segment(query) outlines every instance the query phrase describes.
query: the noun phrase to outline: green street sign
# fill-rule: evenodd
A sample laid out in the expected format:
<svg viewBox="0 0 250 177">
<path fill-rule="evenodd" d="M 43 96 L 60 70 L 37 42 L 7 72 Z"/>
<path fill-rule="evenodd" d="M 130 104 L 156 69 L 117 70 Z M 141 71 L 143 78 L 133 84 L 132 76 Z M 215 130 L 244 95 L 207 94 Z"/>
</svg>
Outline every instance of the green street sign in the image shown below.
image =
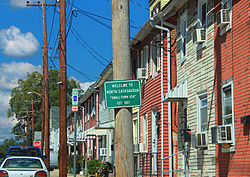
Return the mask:
<svg viewBox="0 0 250 177">
<path fill-rule="evenodd" d="M 135 107 L 140 107 L 142 103 L 141 98 L 141 85 L 140 80 L 122 80 L 124 81 L 117 80 L 114 81 L 108 81 L 104 82 L 104 88 L 105 104 L 106 108 L 116 108 Z"/>
<path fill-rule="evenodd" d="M 78 106 L 78 95 L 79 89 L 72 89 L 72 106 Z"/>
</svg>

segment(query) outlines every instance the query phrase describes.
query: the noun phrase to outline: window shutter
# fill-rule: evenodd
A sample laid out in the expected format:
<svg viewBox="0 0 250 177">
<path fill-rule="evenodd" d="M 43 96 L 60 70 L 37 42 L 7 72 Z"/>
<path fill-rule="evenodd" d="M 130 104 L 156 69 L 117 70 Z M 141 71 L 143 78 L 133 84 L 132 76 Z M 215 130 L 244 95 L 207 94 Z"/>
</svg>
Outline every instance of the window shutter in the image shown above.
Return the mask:
<svg viewBox="0 0 250 177">
<path fill-rule="evenodd" d="M 161 50 L 162 52 L 161 47 L 161 40 L 160 35 L 157 35 L 157 41 L 159 41 L 159 43 L 157 43 L 157 71 L 161 70 L 160 69 L 161 59 Z"/>
<path fill-rule="evenodd" d="M 140 67 L 141 65 L 140 69 L 141 68 L 145 67 L 143 66 L 144 62 L 143 57 L 144 57 L 143 53 L 143 49 L 141 52 L 141 60 Z"/>
<path fill-rule="evenodd" d="M 148 68 L 148 64 L 149 60 L 148 62 L 149 58 L 149 49 L 147 45 L 146 47 L 146 79 L 148 79 L 148 70 L 149 70 Z"/>
<path fill-rule="evenodd" d="M 151 40 L 150 45 L 150 75 L 154 74 L 153 73 L 153 43 Z"/>
</svg>

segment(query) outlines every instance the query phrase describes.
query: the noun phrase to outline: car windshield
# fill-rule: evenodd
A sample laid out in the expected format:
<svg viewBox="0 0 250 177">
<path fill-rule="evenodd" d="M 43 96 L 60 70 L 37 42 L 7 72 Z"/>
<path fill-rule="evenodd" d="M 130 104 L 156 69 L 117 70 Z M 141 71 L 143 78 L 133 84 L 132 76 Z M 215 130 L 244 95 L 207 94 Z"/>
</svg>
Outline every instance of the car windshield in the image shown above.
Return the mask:
<svg viewBox="0 0 250 177">
<path fill-rule="evenodd" d="M 38 150 L 36 149 L 26 148 L 20 149 L 22 148 L 13 148 L 9 151 L 8 155 L 13 156 L 33 156 L 38 157 L 40 156 Z"/>
<path fill-rule="evenodd" d="M 4 168 L 23 168 L 21 169 L 26 168 L 40 168 L 38 169 L 42 168 L 42 165 L 39 159 L 22 158 L 10 158 L 12 159 L 7 159 L 4 164 L 3 167 Z"/>
</svg>

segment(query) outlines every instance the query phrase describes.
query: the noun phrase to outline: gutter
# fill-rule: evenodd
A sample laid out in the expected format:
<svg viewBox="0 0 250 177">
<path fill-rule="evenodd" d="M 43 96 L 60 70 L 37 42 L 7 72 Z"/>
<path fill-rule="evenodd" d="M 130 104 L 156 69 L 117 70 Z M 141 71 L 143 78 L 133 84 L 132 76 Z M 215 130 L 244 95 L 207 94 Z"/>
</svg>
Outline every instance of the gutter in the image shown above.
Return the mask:
<svg viewBox="0 0 250 177">
<path fill-rule="evenodd" d="M 161 34 L 163 34 L 163 30 L 167 32 L 167 51 L 168 75 L 168 91 L 171 90 L 171 47 L 170 42 L 171 37 L 170 36 L 170 32 L 169 28 L 164 27 L 163 25 L 166 25 L 172 28 L 175 28 L 175 25 L 169 23 L 163 22 L 165 21 L 161 18 L 160 17 L 161 22 L 161 26 L 155 24 L 154 21 L 154 17 L 152 18 L 150 18 L 150 23 L 152 27 L 156 28 L 161 30 Z M 169 162 L 169 171 L 173 171 L 173 160 L 172 156 L 173 152 L 172 139 L 172 111 L 171 102 L 168 102 L 168 124 L 169 150 L 169 157 L 170 155 Z M 161 158 L 162 160 L 164 157 L 164 152 L 163 154 L 164 146 L 163 142 L 164 132 L 164 122 L 163 118 L 164 110 L 163 111 L 164 105 L 163 101 L 164 99 L 163 80 L 163 57 L 162 55 L 161 66 L 161 99 L 162 97 L 161 104 L 161 131 Z M 163 164 L 161 159 L 161 177 L 162 176 L 163 177 Z M 172 174 L 174 173 L 170 172 L 169 176 L 171 177 L 174 175 Z"/>
</svg>

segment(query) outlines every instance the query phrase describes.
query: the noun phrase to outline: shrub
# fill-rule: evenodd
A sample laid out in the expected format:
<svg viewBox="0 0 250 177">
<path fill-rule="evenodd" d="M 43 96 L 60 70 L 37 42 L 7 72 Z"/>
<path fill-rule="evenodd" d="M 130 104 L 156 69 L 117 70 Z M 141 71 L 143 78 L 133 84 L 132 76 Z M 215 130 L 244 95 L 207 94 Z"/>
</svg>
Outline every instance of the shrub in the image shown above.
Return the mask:
<svg viewBox="0 0 250 177">
<path fill-rule="evenodd" d="M 89 175 L 90 174 L 97 174 L 95 173 L 102 174 L 106 174 L 112 170 L 112 168 L 109 164 L 108 166 L 109 163 L 104 162 L 100 160 L 91 160 L 87 162 L 87 167 Z"/>
</svg>

